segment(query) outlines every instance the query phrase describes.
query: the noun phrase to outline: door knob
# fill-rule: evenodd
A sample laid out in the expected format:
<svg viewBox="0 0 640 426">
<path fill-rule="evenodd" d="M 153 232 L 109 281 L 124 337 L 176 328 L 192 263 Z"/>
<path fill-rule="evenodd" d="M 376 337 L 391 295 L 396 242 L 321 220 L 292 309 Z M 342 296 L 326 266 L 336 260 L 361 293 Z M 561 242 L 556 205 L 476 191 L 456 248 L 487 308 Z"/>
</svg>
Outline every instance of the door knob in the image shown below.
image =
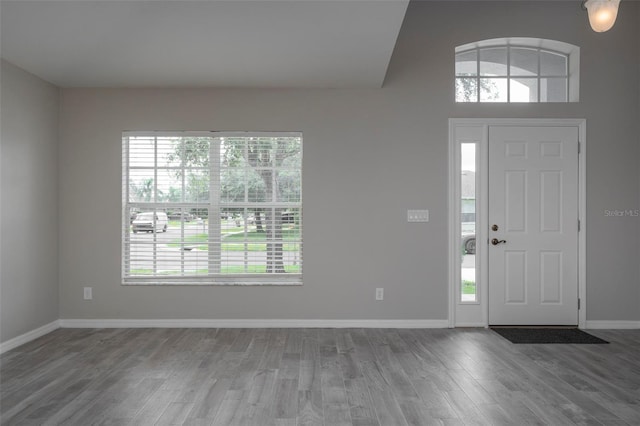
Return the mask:
<svg viewBox="0 0 640 426">
<path fill-rule="evenodd" d="M 492 245 L 498 245 L 502 243 L 506 243 L 506 240 L 498 240 L 497 238 L 493 238 L 491 241 Z"/>
</svg>

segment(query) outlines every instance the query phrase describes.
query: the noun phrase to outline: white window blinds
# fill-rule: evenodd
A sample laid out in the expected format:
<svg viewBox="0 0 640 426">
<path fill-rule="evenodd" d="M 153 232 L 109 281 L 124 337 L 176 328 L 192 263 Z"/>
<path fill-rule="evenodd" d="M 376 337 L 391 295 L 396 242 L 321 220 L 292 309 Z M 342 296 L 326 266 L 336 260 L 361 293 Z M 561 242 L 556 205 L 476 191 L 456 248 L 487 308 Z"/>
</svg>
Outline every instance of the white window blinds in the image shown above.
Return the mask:
<svg viewBox="0 0 640 426">
<path fill-rule="evenodd" d="M 300 284 L 302 280 L 302 136 L 297 133 L 206 133 L 128 132 L 123 135 L 123 280 L 124 284 Z"/>
</svg>

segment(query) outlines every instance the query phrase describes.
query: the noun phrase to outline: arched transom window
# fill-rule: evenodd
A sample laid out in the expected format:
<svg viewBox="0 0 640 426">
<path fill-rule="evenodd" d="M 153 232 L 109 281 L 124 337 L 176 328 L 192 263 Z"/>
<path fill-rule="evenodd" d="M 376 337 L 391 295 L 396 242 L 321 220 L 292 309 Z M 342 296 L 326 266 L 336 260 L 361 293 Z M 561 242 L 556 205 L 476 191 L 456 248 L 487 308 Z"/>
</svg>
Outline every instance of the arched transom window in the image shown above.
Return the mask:
<svg viewBox="0 0 640 426">
<path fill-rule="evenodd" d="M 566 102 L 577 102 L 579 98 L 579 47 L 558 41 L 530 38 L 503 38 L 482 41 L 459 46 L 455 50 L 455 98 L 456 102 L 496 102 L 511 103 Z"/>
</svg>

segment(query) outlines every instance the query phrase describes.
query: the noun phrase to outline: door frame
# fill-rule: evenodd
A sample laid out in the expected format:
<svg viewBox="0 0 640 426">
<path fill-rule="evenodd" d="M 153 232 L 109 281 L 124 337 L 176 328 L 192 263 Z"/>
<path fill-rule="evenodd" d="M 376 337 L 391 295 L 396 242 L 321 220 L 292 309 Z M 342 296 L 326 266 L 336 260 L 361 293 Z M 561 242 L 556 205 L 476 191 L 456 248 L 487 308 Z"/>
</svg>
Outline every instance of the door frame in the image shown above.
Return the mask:
<svg viewBox="0 0 640 426">
<path fill-rule="evenodd" d="M 555 127 L 577 127 L 579 144 L 578 163 L 578 218 L 580 226 L 578 234 L 578 328 L 586 327 L 586 203 L 586 119 L 549 119 L 527 118 L 523 119 L 491 118 L 449 118 L 449 153 L 448 196 L 449 221 L 448 226 L 448 294 L 449 300 L 448 319 L 449 327 L 488 327 L 489 310 L 487 293 L 488 289 L 488 258 L 487 254 L 488 206 L 487 200 L 488 188 L 488 135 L 490 126 Z M 459 296 L 461 276 L 460 188 L 461 167 L 460 162 L 460 146 L 461 142 L 476 142 L 476 241 L 485 243 L 476 244 L 476 271 L 477 303 L 461 302 Z"/>
</svg>

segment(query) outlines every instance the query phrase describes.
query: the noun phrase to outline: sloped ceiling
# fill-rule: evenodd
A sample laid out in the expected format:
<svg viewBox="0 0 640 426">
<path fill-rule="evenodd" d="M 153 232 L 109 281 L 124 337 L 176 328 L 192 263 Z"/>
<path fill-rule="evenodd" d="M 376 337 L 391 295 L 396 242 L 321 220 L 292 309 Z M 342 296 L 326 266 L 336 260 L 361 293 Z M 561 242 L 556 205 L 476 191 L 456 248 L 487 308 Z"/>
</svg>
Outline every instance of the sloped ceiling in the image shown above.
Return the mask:
<svg viewBox="0 0 640 426">
<path fill-rule="evenodd" d="M 342 0 L 232 1 L 90 0 L 4 1 L 0 3 L 0 54 L 4 59 L 60 87 L 148 87 L 347 88 L 381 87 L 407 7 L 408 0 Z"/>
</svg>

